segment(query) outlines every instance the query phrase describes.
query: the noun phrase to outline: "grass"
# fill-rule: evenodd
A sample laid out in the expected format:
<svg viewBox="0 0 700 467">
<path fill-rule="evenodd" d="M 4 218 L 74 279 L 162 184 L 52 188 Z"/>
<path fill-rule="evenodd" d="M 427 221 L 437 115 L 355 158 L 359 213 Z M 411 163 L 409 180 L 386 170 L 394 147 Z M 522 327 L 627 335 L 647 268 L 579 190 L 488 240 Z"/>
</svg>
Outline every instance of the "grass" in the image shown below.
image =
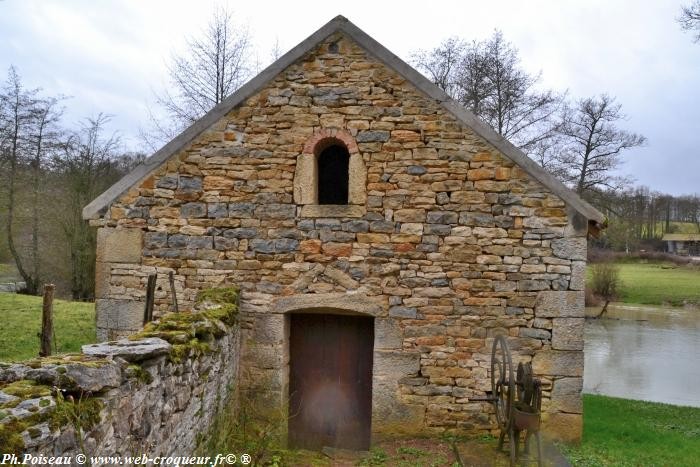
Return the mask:
<svg viewBox="0 0 700 467">
<path fill-rule="evenodd" d="M 0 263 L 0 283 L 11 282 L 15 282 L 21 280 L 14 264 L 8 263 Z"/>
<path fill-rule="evenodd" d="M 700 408 L 694 408 L 592 395 L 584 395 L 584 428 L 582 444 L 578 447 L 565 448 L 567 456 L 574 466 L 588 467 L 613 465 L 620 466 L 700 466 Z"/>
<path fill-rule="evenodd" d="M 696 224 L 692 222 L 685 222 L 671 221 L 670 224 L 672 228 L 672 233 L 700 233 Z M 659 233 L 663 230 L 665 221 L 659 221 L 656 225 L 656 232 Z M 645 227 L 645 232 L 647 230 Z"/>
<path fill-rule="evenodd" d="M 622 285 L 619 300 L 625 303 L 656 305 L 670 304 L 676 306 L 686 303 L 700 304 L 700 268 L 691 266 L 680 266 L 668 263 L 656 263 L 652 262 L 644 263 L 618 263 Z"/>
<path fill-rule="evenodd" d="M 5 293 L 0 293 L 0 361 L 21 361 L 38 356 L 39 340 L 37 336 L 41 328 L 42 297 Z M 54 300 L 54 324 L 57 349 L 59 353 L 80 351 L 81 345 L 95 342 L 95 316 L 93 303 L 72 302 L 60 300 Z"/>
</svg>

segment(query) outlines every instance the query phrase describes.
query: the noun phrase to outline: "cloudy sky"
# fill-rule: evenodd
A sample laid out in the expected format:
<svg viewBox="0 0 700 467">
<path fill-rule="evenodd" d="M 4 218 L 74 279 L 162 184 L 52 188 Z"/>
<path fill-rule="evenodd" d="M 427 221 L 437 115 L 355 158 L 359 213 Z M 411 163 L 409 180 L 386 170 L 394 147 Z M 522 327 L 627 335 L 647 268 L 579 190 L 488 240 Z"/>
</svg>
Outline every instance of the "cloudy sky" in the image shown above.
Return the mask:
<svg viewBox="0 0 700 467">
<path fill-rule="evenodd" d="M 363 1 L 340 2 L 255 0 L 227 2 L 239 21 L 250 29 L 260 65 L 268 65 L 275 42 L 286 52 L 337 14 L 342 14 L 406 61 L 415 49 L 432 47 L 453 34 L 469 40 L 486 38 L 496 27 L 519 48 L 524 67 L 531 72 L 542 72 L 543 86 L 567 91 L 575 99 L 605 92 L 617 97 L 628 117 L 623 126 L 648 137 L 647 146 L 627 152 L 622 172 L 653 189 L 675 194 L 700 193 L 700 46 L 674 22 L 682 4 L 691 0 L 599 0 L 571 1 L 520 0 L 415 2 Z M 67 103 L 66 124 L 72 124 L 86 116 L 102 112 L 114 115 L 111 128 L 120 133 L 126 146 L 138 147 L 138 128 L 146 125 L 147 105 L 153 102 L 153 91 L 162 89 L 166 82 L 165 65 L 171 55 L 184 50 L 186 37 L 195 35 L 204 28 L 218 2 L 211 1 L 75 0 L 0 0 L 0 70 L 3 78 L 9 66 L 14 64 L 28 87 L 42 87 L 47 93 L 73 96 Z"/>
</svg>

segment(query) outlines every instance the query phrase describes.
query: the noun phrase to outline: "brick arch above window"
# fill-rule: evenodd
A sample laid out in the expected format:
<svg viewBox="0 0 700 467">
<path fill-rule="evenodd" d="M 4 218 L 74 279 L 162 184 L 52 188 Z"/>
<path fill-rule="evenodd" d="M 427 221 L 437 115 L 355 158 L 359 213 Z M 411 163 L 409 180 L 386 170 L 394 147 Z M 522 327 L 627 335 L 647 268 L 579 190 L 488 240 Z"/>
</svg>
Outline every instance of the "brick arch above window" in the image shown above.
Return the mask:
<svg viewBox="0 0 700 467">
<path fill-rule="evenodd" d="M 323 150 L 333 145 L 342 145 L 347 149 L 350 156 L 348 171 L 348 205 L 366 205 L 366 188 L 367 170 L 360 154 L 356 141 L 348 131 L 340 129 L 319 129 L 305 142 L 302 152 L 297 158 L 294 180 L 294 200 L 296 204 L 305 205 L 318 205 L 318 171 L 317 158 Z"/>
</svg>

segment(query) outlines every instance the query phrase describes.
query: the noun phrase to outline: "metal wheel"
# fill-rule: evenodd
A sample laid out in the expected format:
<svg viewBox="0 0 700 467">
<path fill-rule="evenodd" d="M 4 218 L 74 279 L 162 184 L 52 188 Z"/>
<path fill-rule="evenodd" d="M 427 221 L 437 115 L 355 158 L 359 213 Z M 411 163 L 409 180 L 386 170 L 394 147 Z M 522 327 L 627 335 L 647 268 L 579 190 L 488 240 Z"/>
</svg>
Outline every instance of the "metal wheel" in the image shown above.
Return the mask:
<svg viewBox="0 0 700 467">
<path fill-rule="evenodd" d="M 515 393 L 515 381 L 511 357 L 507 342 L 504 336 L 497 336 L 493 344 L 492 350 L 491 367 L 491 380 L 492 394 L 497 420 L 499 427 L 502 431 L 508 430 L 512 421 L 512 415 L 513 401 Z"/>
</svg>

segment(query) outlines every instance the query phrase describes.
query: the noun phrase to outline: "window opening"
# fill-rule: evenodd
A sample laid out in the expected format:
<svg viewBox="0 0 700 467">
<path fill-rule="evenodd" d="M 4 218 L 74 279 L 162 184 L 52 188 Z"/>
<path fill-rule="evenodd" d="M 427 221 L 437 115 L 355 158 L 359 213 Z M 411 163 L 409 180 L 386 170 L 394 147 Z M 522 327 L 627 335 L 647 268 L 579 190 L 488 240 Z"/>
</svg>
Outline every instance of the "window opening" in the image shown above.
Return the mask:
<svg viewBox="0 0 700 467">
<path fill-rule="evenodd" d="M 348 205 L 349 170 L 349 160 L 350 156 L 348 151 L 344 146 L 336 145 L 332 145 L 323 150 L 318 157 L 318 204 Z"/>
</svg>

